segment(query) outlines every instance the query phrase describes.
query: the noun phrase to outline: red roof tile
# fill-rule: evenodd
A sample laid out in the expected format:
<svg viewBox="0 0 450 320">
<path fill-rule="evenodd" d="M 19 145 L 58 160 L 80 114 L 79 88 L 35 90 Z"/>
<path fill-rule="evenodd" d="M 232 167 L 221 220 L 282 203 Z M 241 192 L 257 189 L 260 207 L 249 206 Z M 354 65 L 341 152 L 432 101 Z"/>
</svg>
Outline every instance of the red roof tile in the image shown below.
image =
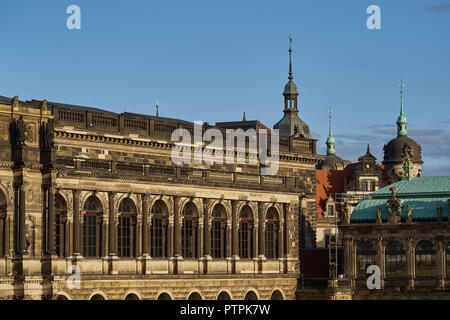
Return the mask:
<svg viewBox="0 0 450 320">
<path fill-rule="evenodd" d="M 316 201 L 318 209 L 318 217 L 321 218 L 324 216 L 322 214 L 325 210 L 326 202 L 331 194 L 334 199 L 335 193 L 340 193 L 344 191 L 345 178 L 349 176 L 352 172 L 352 170 L 316 170 L 316 176 L 318 184 L 316 186 Z"/>
</svg>

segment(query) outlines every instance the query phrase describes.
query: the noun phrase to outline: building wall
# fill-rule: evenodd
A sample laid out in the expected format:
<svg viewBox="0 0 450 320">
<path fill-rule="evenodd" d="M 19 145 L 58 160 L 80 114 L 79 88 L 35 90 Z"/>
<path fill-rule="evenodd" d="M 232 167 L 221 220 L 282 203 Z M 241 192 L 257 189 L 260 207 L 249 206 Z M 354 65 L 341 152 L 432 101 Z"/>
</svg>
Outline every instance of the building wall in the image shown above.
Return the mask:
<svg viewBox="0 0 450 320">
<path fill-rule="evenodd" d="M 6 151 L 0 155 L 0 189 L 6 200 L 6 213 L 0 220 L 0 237 L 3 241 L 3 254 L 0 258 L 0 296 L 4 298 L 35 299 L 64 295 L 71 299 L 88 299 L 96 292 L 102 292 L 106 299 L 122 299 L 130 289 L 142 299 L 155 299 L 161 290 L 165 290 L 175 299 L 185 299 L 192 290 L 197 290 L 204 299 L 212 299 L 222 290 L 228 291 L 233 299 L 241 299 L 248 290 L 253 290 L 260 299 L 268 299 L 277 287 L 286 299 L 293 299 L 300 268 L 298 252 L 302 236 L 309 242 L 314 239 L 315 195 L 314 167 L 318 160 L 310 142 L 300 143 L 300 150 L 292 149 L 292 140 L 280 148 L 280 168 L 276 176 L 261 176 L 259 162 L 255 165 L 249 163 L 249 152 L 244 164 L 211 164 L 174 166 L 170 157 L 173 144 L 170 140 L 170 131 L 186 124 L 143 118 L 137 118 L 82 109 L 65 108 L 40 102 L 23 102 L 14 100 L 0 102 L 0 142 Z M 158 200 L 164 201 L 168 209 L 168 258 L 152 258 L 146 246 L 152 205 Z M 136 206 L 134 233 L 135 257 L 121 258 L 117 256 L 117 239 L 118 207 L 125 197 Z M 83 207 L 86 200 L 90 196 L 97 198 L 102 211 L 96 220 L 99 232 L 100 254 L 95 258 L 82 257 Z M 197 238 L 197 259 L 184 259 L 180 254 L 181 211 L 186 202 L 193 202 L 197 210 L 195 233 Z M 220 202 L 226 210 L 226 257 L 222 259 L 211 259 L 210 250 L 211 209 Z M 242 206 L 250 206 L 253 217 L 253 228 L 251 232 L 253 251 L 250 259 L 239 259 L 239 216 Z M 269 208 L 275 208 L 278 215 L 278 258 L 268 259 L 265 254 L 266 214 Z M 65 252 L 63 257 L 55 255 L 55 201 L 56 197 L 64 204 L 65 220 L 62 226 Z M 81 289 L 68 290 L 66 281 L 68 269 L 71 265 L 80 268 L 82 282 Z M 309 224 L 302 235 L 300 222 L 302 215 Z M 22 118 L 25 125 L 22 134 L 19 129 Z"/>
</svg>

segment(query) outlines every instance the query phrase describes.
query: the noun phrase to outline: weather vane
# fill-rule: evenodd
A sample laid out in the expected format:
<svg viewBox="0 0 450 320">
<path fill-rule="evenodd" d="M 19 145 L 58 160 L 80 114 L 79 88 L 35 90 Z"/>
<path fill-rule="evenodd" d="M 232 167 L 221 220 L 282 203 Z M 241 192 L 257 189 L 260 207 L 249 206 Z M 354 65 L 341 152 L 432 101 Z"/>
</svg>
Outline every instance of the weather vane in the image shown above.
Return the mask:
<svg viewBox="0 0 450 320">
<path fill-rule="evenodd" d="M 405 86 L 402 80 L 401 81 L 399 85 L 400 91 L 400 92 L 403 96 Z"/>
</svg>

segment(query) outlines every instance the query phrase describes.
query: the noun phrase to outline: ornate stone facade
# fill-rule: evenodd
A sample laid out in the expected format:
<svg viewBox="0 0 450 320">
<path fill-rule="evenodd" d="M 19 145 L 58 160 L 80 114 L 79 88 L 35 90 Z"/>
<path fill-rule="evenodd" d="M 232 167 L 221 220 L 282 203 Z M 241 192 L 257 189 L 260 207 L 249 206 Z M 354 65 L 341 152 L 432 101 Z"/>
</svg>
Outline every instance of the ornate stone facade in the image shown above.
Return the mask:
<svg viewBox="0 0 450 320">
<path fill-rule="evenodd" d="M 194 124 L 181 120 L 125 113 L 117 114 L 102 110 L 34 100 L 24 102 L 17 99 L 0 98 L 0 144 L 3 151 L 0 155 L 0 297 L 4 299 L 53 299 L 57 298 L 78 299 L 188 299 L 294 298 L 300 267 L 298 257 L 299 246 L 307 242 L 314 243 L 314 227 L 317 209 L 315 202 L 315 167 L 320 158 L 315 151 L 315 140 L 293 136 L 280 136 L 280 165 L 277 175 L 261 176 L 261 166 L 249 164 L 250 151 L 236 148 L 230 151 L 235 158 L 239 152 L 246 154 L 246 162 L 231 164 L 174 165 L 170 158 L 174 144 L 170 137 L 174 129 L 183 128 L 192 133 Z M 68 267 L 80 270 L 81 288 L 68 287 Z M 235 123 L 236 129 L 244 124 Z"/>
</svg>

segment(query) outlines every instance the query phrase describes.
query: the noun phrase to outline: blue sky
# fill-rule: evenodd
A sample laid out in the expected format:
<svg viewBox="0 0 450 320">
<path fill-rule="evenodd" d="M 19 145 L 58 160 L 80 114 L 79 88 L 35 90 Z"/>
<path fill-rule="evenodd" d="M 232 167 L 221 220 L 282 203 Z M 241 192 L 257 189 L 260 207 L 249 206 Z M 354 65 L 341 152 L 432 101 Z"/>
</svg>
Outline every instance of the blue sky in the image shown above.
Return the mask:
<svg viewBox="0 0 450 320">
<path fill-rule="evenodd" d="M 369 142 L 374 155 L 382 162 L 382 146 L 395 136 L 395 121 L 398 115 L 400 100 L 398 84 L 402 78 L 406 85 L 405 104 L 409 135 L 422 145 L 425 175 L 450 175 L 450 35 L 450 0 L 393 0 L 239 1 L 157 1 L 55 0 L 49 1 L 1 0 L 0 5 L 0 34 L 2 46 L 0 58 L 0 95 L 11 96 L 19 95 L 20 99 L 41 99 L 103 108 L 117 112 L 125 111 L 154 114 L 155 101 L 159 101 L 161 115 L 208 122 L 240 120 L 245 110 L 248 119 L 256 119 L 271 127 L 282 117 L 283 101 L 282 92 L 288 76 L 288 38 L 290 33 L 294 39 L 293 47 L 294 79 L 300 91 L 299 106 L 301 118 L 308 123 L 314 136 L 318 141 L 318 151 L 324 154 L 328 125 L 328 109 L 333 109 L 337 155 L 355 161 Z M 67 30 L 66 25 L 66 8 L 73 3 L 81 7 L 81 30 Z M 381 8 L 381 30 L 368 30 L 366 8 L 373 3 Z"/>
</svg>

